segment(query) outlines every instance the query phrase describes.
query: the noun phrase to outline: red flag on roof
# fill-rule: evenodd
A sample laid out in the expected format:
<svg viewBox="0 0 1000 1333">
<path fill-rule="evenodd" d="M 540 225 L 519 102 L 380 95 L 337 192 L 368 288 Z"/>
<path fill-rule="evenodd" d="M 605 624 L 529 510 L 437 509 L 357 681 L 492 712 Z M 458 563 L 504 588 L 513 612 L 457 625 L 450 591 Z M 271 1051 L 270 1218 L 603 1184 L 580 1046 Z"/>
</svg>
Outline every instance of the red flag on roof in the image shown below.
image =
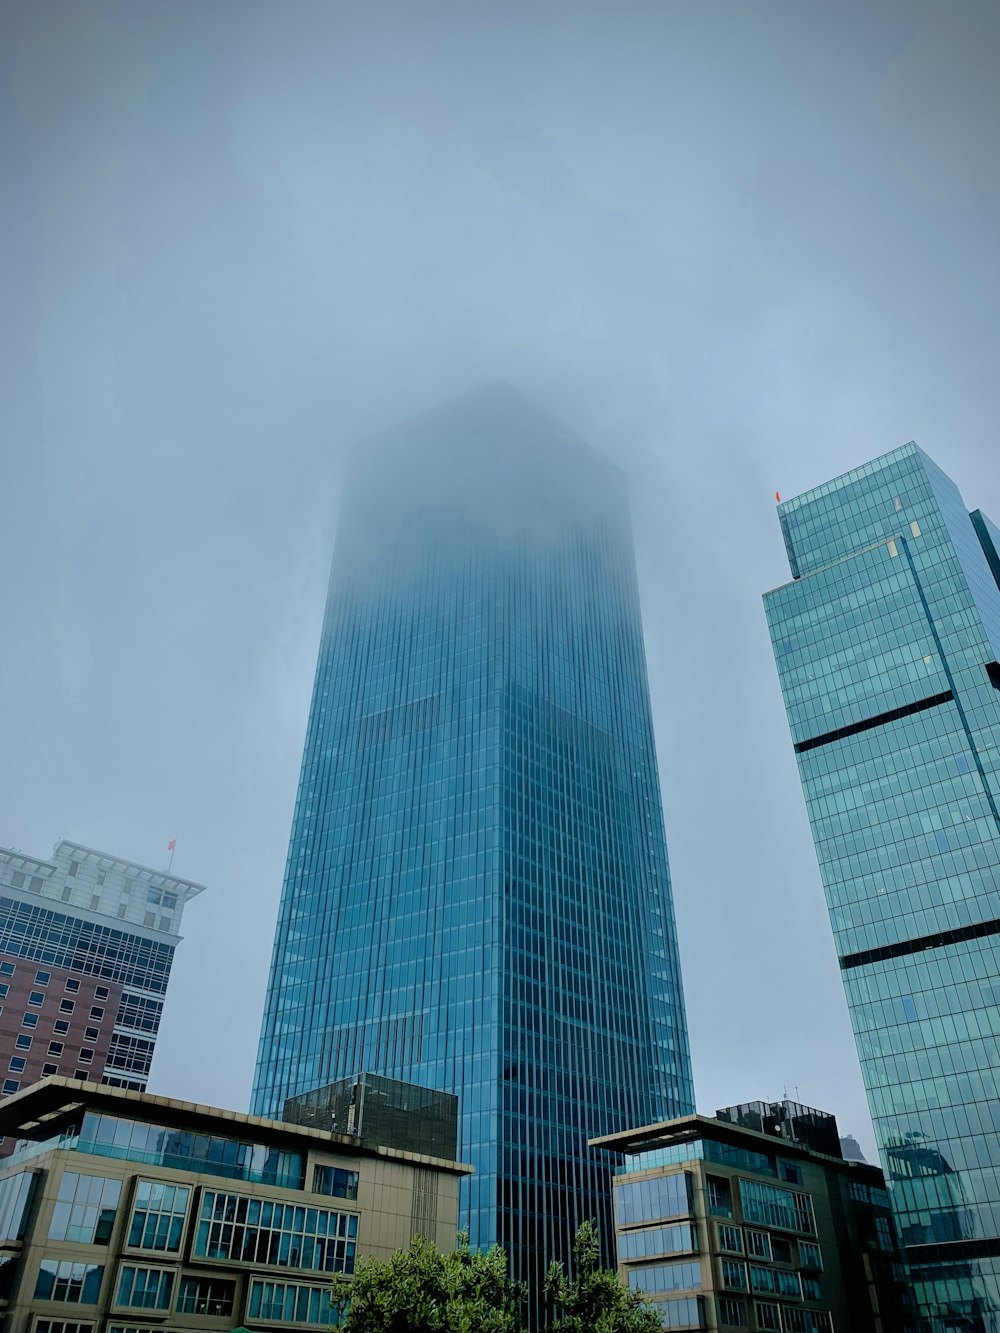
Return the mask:
<svg viewBox="0 0 1000 1333">
<path fill-rule="evenodd" d="M 776 491 L 775 496 L 776 502 L 780 503 L 781 497 L 780 498 L 780 493 Z"/>
<path fill-rule="evenodd" d="M 168 852 L 174 852 L 176 845 L 176 837 L 168 842 L 167 847 Z"/>
</svg>

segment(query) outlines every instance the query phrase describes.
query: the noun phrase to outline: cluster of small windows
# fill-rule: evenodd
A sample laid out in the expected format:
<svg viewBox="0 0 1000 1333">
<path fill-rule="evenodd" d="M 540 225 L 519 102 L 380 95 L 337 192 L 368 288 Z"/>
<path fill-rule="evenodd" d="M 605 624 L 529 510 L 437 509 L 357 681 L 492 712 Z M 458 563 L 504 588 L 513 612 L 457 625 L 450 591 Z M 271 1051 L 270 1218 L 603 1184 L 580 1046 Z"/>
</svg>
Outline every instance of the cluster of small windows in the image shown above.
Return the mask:
<svg viewBox="0 0 1000 1333">
<path fill-rule="evenodd" d="M 49 1230 L 49 1240 L 89 1244 L 109 1244 L 120 1199 L 121 1180 L 68 1172 L 64 1172 L 60 1181 Z"/>
<path fill-rule="evenodd" d="M 0 951 L 27 959 L 106 978 L 130 987 L 160 993 L 166 990 L 175 946 L 150 940 L 127 932 L 72 918 L 40 905 L 22 903 L 0 896 Z"/>
<path fill-rule="evenodd" d="M 756 1328 L 765 1333 L 830 1333 L 831 1327 L 830 1314 L 825 1311 L 808 1310 L 798 1306 L 780 1306 L 774 1302 L 754 1301 L 752 1305 Z M 748 1314 L 745 1301 L 739 1298 L 724 1296 L 719 1298 L 719 1323 L 725 1327 L 748 1328 Z"/>
<path fill-rule="evenodd" d="M 706 1193 L 709 1211 L 712 1216 L 729 1218 L 733 1217 L 732 1194 L 731 1186 L 728 1178 L 706 1176 Z"/>
<path fill-rule="evenodd" d="M 148 1075 L 156 1043 L 153 1039 L 128 1035 L 116 1031 L 112 1035 L 106 1060 L 106 1068 L 109 1072 L 118 1071 L 140 1077 Z M 91 1017 L 95 1016 L 97 1011 L 91 1010 Z"/>
<path fill-rule="evenodd" d="M 763 1258 L 770 1261 L 772 1257 L 771 1248 L 771 1239 L 767 1233 L 747 1229 L 745 1236 L 747 1254 L 754 1257 Z"/>
<path fill-rule="evenodd" d="M 741 1204 L 744 1217 L 747 1221 L 809 1234 L 815 1234 L 815 1223 L 811 1200 L 807 1194 L 762 1182 L 749 1180 L 741 1178 L 739 1182 Z"/>
<path fill-rule="evenodd" d="M 325 1287 L 251 1279 L 249 1286 L 247 1313 L 249 1318 L 255 1321 L 307 1324 L 328 1327 L 339 1322 L 335 1312 L 331 1309 L 329 1288 Z"/>
<path fill-rule="evenodd" d="M 104 1085 L 124 1088 L 135 1091 L 143 1091 L 145 1088 L 145 1081 L 135 1080 L 108 1072 L 106 1072 L 101 1081 Z"/>
<path fill-rule="evenodd" d="M 34 1333 L 94 1333 L 94 1324 L 71 1321 L 43 1319 L 35 1320 L 34 1327 Z"/>
<path fill-rule="evenodd" d="M 324 1164 L 319 1164 L 314 1167 L 312 1192 L 328 1196 L 356 1200 L 358 1193 L 359 1173 Z"/>
<path fill-rule="evenodd" d="M 104 1274 L 104 1266 L 74 1261 L 43 1258 L 38 1272 L 34 1294 L 35 1300 L 43 1300 L 92 1305 L 97 1303 Z"/>
<path fill-rule="evenodd" d="M 22 1013 L 20 1026 L 26 1030 L 15 1037 L 15 1054 L 9 1058 L 8 1074 L 23 1075 L 29 1071 L 27 1057 L 19 1053 L 32 1050 L 32 1033 L 39 1028 L 39 1015 L 35 1010 L 45 1010 L 46 989 L 30 990 L 27 999 L 28 1008 Z M 64 1016 L 52 1022 L 52 1032 L 58 1036 L 67 1036 L 71 1027 L 70 1019 L 76 1009 L 76 1001 L 68 996 L 80 993 L 80 978 L 68 977 L 64 982 L 65 996 L 58 999 L 58 1012 Z M 88 1043 L 80 1049 L 72 1074 L 79 1080 L 93 1078 L 92 1070 L 96 1057 L 96 1048 Z M 64 1043 L 49 1044 L 48 1054 L 55 1059 L 41 1065 L 41 1077 L 57 1075 L 61 1071 L 57 1062 L 64 1054 Z M 48 988 L 52 981 L 52 973 L 42 968 L 34 971 L 33 985 L 40 988 Z M 3 1084 L 3 1095 L 11 1095 L 20 1089 L 22 1079 L 9 1077 Z M 93 1043 L 100 1039 L 100 1027 L 87 1026 L 84 1036 L 84 1042 Z M 91 1022 L 100 1022 L 106 1015 L 104 1005 L 94 1005 L 90 1011 Z M 16 964 L 6 960 L 0 966 L 3 975 L 12 976 L 16 974 Z M 95 989 L 95 999 L 105 1001 L 110 997 L 109 987 L 100 986 Z M 9 985 L 3 982 L 0 986 L 0 999 L 9 993 Z M 32 1070 L 30 1081 L 37 1076 L 37 1071 Z"/>
<path fill-rule="evenodd" d="M 783 1333 L 830 1333 L 831 1327 L 831 1318 L 829 1312 L 808 1310 L 793 1306 L 781 1308 Z"/>
<path fill-rule="evenodd" d="M 732 1253 L 743 1253 L 742 1233 L 739 1227 L 719 1223 L 718 1232 L 720 1249 Z"/>
<path fill-rule="evenodd" d="M 202 1257 L 349 1274 L 354 1270 L 358 1224 L 358 1215 L 274 1202 L 238 1195 L 206 1191 L 202 1194 L 200 1214 L 193 1252 Z"/>
<path fill-rule="evenodd" d="M 211 1318 L 227 1317 L 232 1314 L 235 1300 L 236 1285 L 234 1281 L 214 1278 L 184 1277 L 180 1283 L 175 1311 L 179 1314 L 201 1315 Z"/>
<path fill-rule="evenodd" d="M 116 1020 L 118 1024 L 135 1030 L 155 1033 L 158 1029 L 163 1006 L 161 1001 L 128 993 L 123 995 Z"/>
<path fill-rule="evenodd" d="M 798 1274 L 783 1269 L 767 1267 L 750 1263 L 749 1268 L 750 1286 L 753 1291 L 800 1299 L 802 1295 L 800 1280 Z"/>
<path fill-rule="evenodd" d="M 190 1195 L 189 1187 L 141 1179 L 137 1184 L 128 1240 L 129 1247 L 171 1253 L 179 1252 Z"/>
<path fill-rule="evenodd" d="M 802 1240 L 798 1241 L 798 1254 L 799 1266 L 804 1269 L 821 1270 L 823 1266 L 820 1247 L 814 1243 Z"/>
<path fill-rule="evenodd" d="M 744 1262 L 722 1259 L 721 1266 L 723 1285 L 730 1289 L 743 1291 L 748 1290 L 747 1268 Z"/>
<path fill-rule="evenodd" d="M 745 1301 L 738 1297 L 720 1295 L 718 1299 L 718 1305 L 719 1323 L 724 1326 L 739 1327 L 745 1327 L 747 1320 Z"/>
<path fill-rule="evenodd" d="M 174 1279 L 174 1273 L 168 1270 L 127 1265 L 123 1265 L 120 1271 L 116 1300 L 117 1306 L 166 1311 L 170 1308 Z"/>
<path fill-rule="evenodd" d="M 150 904 L 157 905 L 162 905 L 164 909 L 171 911 L 175 910 L 178 904 L 178 898 L 176 893 L 151 886 L 147 891 L 147 900 Z"/>
<path fill-rule="evenodd" d="M 754 1301 L 754 1311 L 758 1330 L 768 1333 L 772 1331 L 781 1332 L 781 1310 L 778 1305 L 767 1302 Z"/>
</svg>

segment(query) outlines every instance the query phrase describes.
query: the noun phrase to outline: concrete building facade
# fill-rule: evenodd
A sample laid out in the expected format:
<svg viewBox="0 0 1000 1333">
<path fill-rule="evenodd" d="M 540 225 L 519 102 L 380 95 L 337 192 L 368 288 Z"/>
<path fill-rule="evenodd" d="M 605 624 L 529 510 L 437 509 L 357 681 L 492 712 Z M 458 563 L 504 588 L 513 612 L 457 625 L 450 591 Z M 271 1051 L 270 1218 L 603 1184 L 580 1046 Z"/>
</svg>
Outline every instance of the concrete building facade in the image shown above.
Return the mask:
<svg viewBox="0 0 1000 1333">
<path fill-rule="evenodd" d="M 471 1169 L 451 1161 L 362 1141 L 358 1138 L 70 1079 L 55 1078 L 19 1092 L 0 1104 L 0 1131 L 19 1145 L 0 1170 L 0 1306 L 8 1333 L 221 1333 L 241 1325 L 260 1333 L 330 1326 L 335 1320 L 328 1301 L 331 1274 L 352 1274 L 357 1257 L 386 1257 L 420 1233 L 448 1250 L 456 1240 L 459 1179 Z"/>
</svg>

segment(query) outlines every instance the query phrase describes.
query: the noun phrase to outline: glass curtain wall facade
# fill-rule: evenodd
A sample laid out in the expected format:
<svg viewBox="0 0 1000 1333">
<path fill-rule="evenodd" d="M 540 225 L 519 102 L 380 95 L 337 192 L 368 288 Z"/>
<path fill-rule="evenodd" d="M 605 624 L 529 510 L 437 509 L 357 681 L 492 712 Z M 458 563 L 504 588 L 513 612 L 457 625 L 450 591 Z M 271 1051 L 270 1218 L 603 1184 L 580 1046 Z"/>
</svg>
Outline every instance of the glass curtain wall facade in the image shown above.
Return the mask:
<svg viewBox="0 0 1000 1333">
<path fill-rule="evenodd" d="M 692 1087 L 627 498 L 623 478 L 607 461 L 503 385 L 485 389 L 370 441 L 355 458 L 345 489 L 266 1002 L 253 1100 L 256 1113 L 280 1114 L 285 1098 L 366 1070 L 452 1092 L 460 1097 L 460 1158 L 476 1167 L 463 1189 L 461 1221 L 477 1244 L 503 1243 L 518 1275 L 539 1283 L 549 1259 L 567 1256 L 574 1227 L 595 1216 L 610 1247 L 610 1165 L 586 1146 L 589 1136 L 682 1113 L 692 1106 Z"/>
<path fill-rule="evenodd" d="M 956 486 L 912 443 L 778 507 L 794 581 L 765 597 L 774 649 L 875 1127 L 923 1323 L 926 1330 L 996 1330 L 1000 1325 L 1000 672 L 1000 533 L 983 514 L 968 514 Z"/>
</svg>

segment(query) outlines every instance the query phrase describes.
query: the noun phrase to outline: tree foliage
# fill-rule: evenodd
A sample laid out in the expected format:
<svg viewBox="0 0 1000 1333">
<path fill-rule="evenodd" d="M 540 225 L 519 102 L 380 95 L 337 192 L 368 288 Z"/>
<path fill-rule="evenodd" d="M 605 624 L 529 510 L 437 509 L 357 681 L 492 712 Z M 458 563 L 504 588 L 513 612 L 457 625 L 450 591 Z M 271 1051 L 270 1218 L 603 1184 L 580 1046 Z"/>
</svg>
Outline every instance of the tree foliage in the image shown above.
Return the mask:
<svg viewBox="0 0 1000 1333">
<path fill-rule="evenodd" d="M 485 1254 L 471 1251 L 466 1233 L 460 1234 L 455 1253 L 443 1254 L 423 1237 L 415 1237 L 406 1251 L 398 1251 L 386 1260 L 371 1258 L 361 1261 L 352 1279 L 336 1278 L 332 1297 L 334 1309 L 340 1314 L 343 1333 L 523 1333 L 518 1311 L 523 1294 L 508 1274 L 506 1254 L 497 1245 Z"/>
<path fill-rule="evenodd" d="M 555 1316 L 549 1326 L 549 1333 L 662 1333 L 662 1324 L 658 1312 L 637 1293 L 629 1291 L 615 1273 L 601 1268 L 597 1226 L 589 1222 L 579 1228 L 574 1243 L 574 1276 L 569 1279 L 561 1262 L 550 1265 L 545 1285 L 546 1295 Z"/>
<path fill-rule="evenodd" d="M 504 1251 L 496 1245 L 487 1254 L 471 1251 L 466 1233 L 460 1233 L 455 1253 L 443 1254 L 423 1237 L 415 1237 L 406 1251 L 398 1251 L 386 1260 L 371 1258 L 361 1261 L 353 1278 L 335 1278 L 332 1296 L 333 1309 L 344 1333 L 525 1333 L 520 1314 L 526 1295 L 522 1285 L 511 1281 Z M 598 1234 L 594 1223 L 581 1225 L 574 1242 L 574 1275 L 570 1279 L 561 1263 L 551 1264 L 544 1289 L 553 1318 L 546 1333 L 661 1333 L 662 1325 L 656 1309 L 627 1288 L 614 1272 L 601 1269 Z"/>
</svg>

